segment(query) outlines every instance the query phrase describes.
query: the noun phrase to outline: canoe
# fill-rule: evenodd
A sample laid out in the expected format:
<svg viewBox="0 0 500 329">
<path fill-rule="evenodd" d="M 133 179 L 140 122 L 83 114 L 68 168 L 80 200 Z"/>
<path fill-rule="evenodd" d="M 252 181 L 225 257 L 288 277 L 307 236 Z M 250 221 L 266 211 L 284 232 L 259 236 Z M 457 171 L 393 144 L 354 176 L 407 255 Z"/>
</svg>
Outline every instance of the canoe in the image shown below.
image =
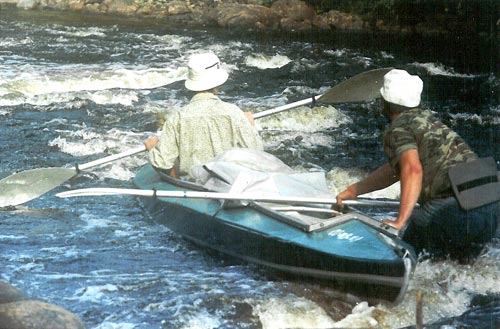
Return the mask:
<svg viewBox="0 0 500 329">
<path fill-rule="evenodd" d="M 213 198 L 177 198 L 156 196 L 140 198 L 144 208 L 153 220 L 164 225 L 174 232 L 197 245 L 223 255 L 259 266 L 271 277 L 275 277 L 312 282 L 373 300 L 394 303 L 398 303 L 405 295 L 416 264 L 416 256 L 412 247 L 381 227 L 379 221 L 357 211 L 335 214 L 312 211 L 310 207 L 302 205 L 280 205 L 258 202 L 250 202 L 245 206 L 229 206 Z M 145 165 L 136 175 L 133 181 L 138 188 L 144 190 L 169 191 L 204 191 L 203 186 L 172 178 L 156 170 L 150 165 Z"/>
</svg>

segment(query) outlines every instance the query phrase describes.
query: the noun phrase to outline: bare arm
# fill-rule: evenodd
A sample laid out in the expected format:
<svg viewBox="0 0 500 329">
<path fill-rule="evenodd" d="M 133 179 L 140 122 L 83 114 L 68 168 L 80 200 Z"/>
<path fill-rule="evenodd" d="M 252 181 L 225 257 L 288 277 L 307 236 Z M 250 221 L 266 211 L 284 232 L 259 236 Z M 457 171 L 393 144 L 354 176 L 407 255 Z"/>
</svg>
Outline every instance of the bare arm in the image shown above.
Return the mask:
<svg viewBox="0 0 500 329">
<path fill-rule="evenodd" d="M 422 187 L 423 171 L 418 152 L 417 150 L 413 149 L 404 152 L 401 156 L 399 162 L 400 172 L 401 196 L 399 212 L 396 221 L 383 221 L 386 223 L 393 226 L 399 230 L 403 228 L 408 220 L 418 200 Z"/>
</svg>

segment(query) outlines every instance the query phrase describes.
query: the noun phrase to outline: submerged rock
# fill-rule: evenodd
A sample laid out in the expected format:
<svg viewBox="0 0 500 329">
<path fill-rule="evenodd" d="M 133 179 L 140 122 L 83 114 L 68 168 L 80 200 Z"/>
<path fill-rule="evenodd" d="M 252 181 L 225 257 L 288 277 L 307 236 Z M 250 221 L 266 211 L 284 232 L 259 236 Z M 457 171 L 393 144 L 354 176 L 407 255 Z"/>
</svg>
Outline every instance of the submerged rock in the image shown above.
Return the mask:
<svg viewBox="0 0 500 329">
<path fill-rule="evenodd" d="M 85 329 L 85 326 L 81 319 L 74 314 L 59 306 L 40 301 L 32 300 L 27 297 L 24 293 L 7 283 L 0 281 L 0 328 L 32 329 L 30 328 L 46 329 Z"/>
</svg>

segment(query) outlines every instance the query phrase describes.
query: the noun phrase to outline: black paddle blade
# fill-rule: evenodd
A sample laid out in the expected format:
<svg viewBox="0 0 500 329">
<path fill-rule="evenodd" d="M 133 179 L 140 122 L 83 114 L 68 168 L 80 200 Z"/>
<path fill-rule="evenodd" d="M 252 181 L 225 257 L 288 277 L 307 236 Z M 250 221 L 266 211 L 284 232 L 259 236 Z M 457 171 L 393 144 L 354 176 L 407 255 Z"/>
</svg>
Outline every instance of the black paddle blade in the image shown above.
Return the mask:
<svg viewBox="0 0 500 329">
<path fill-rule="evenodd" d="M 330 89 L 318 99 L 319 102 L 328 103 L 337 103 L 358 102 L 371 100 L 380 97 L 380 89 L 383 84 L 383 76 L 394 68 L 390 67 L 388 68 L 383 68 L 371 70 L 357 75 L 344 81 Z"/>
<path fill-rule="evenodd" d="M 0 208 L 5 207 L 18 205 L 29 201 L 38 197 L 55 188 L 78 173 L 75 168 L 54 168 L 42 168 L 23 171 L 11 175 L 0 180 Z"/>
</svg>

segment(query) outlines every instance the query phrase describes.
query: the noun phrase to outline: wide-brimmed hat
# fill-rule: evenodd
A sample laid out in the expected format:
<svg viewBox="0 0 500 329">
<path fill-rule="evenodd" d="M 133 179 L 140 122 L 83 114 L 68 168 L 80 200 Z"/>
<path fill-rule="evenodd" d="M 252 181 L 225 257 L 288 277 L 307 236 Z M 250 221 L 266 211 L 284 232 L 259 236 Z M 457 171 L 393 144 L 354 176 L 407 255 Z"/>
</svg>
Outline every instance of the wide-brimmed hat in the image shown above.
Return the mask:
<svg viewBox="0 0 500 329">
<path fill-rule="evenodd" d="M 393 69 L 384 75 L 384 83 L 380 91 L 381 96 L 388 102 L 407 107 L 416 107 L 420 104 L 423 87 L 423 81 L 417 75 L 410 75 L 406 70 Z"/>
<path fill-rule="evenodd" d="M 201 53 L 190 56 L 188 62 L 188 78 L 185 82 L 185 87 L 190 90 L 195 91 L 205 91 L 219 86 L 228 80 L 228 73 L 224 70 L 218 57 L 212 53 Z"/>
</svg>

